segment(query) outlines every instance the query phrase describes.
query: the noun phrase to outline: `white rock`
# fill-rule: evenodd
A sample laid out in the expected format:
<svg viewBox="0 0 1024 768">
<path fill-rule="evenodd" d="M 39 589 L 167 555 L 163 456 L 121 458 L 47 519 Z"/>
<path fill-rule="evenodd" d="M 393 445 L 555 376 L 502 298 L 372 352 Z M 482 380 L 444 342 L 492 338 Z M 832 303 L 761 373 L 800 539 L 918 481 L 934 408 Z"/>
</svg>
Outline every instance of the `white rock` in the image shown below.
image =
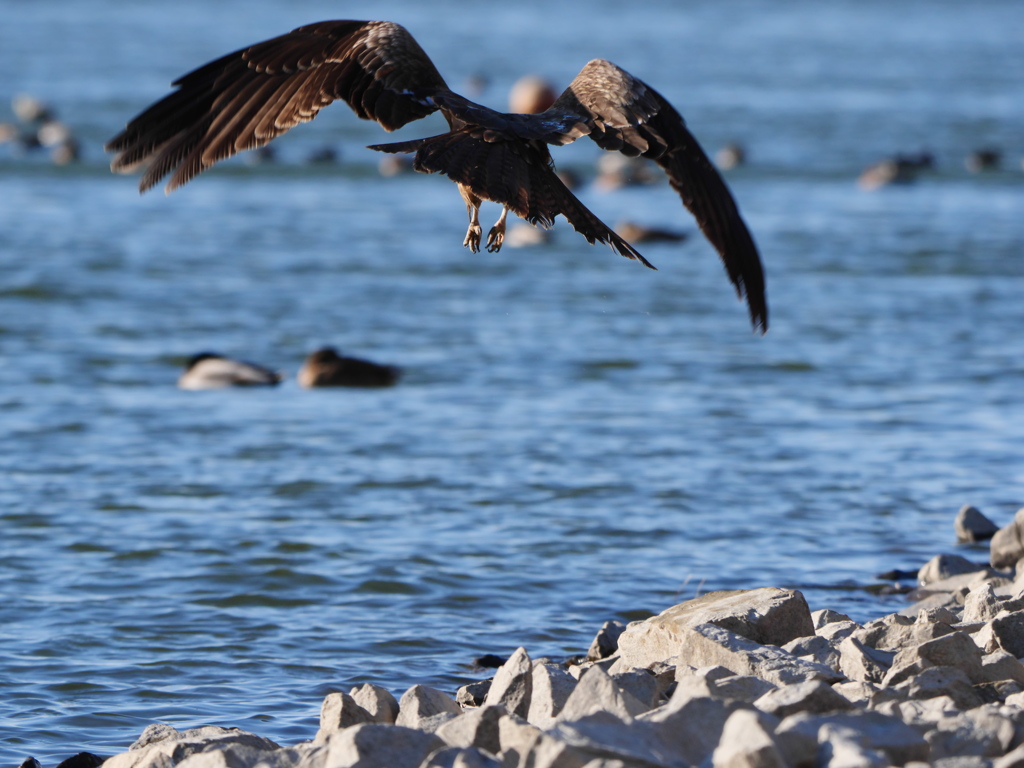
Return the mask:
<svg viewBox="0 0 1024 768">
<path fill-rule="evenodd" d="M 394 724 L 408 728 L 433 731 L 447 720 L 457 716 L 462 712 L 461 707 L 448 695 L 436 689 L 421 685 L 414 685 L 405 692 L 399 702 L 399 713 Z"/>
<path fill-rule="evenodd" d="M 725 723 L 719 743 L 713 752 L 712 763 L 715 768 L 786 768 L 786 763 L 772 734 L 772 724 L 762 722 L 763 716 L 753 711 L 741 709 L 733 712 Z"/>
<path fill-rule="evenodd" d="M 754 702 L 754 706 L 761 711 L 774 715 L 780 719 L 798 712 L 806 712 L 817 714 L 847 710 L 852 708 L 851 703 L 824 682 L 814 680 L 783 687 L 766 693 Z"/>
<path fill-rule="evenodd" d="M 540 663 L 534 663 L 532 671 L 533 684 L 529 710 L 526 718 L 530 723 L 542 728 L 550 727 L 562 709 L 577 684 L 576 680 L 562 669 L 556 666 Z"/>
<path fill-rule="evenodd" d="M 325 765 L 331 768 L 368 768 L 375 766 L 394 768 L 412 768 L 421 764 L 432 752 L 446 747 L 445 743 L 435 735 L 399 725 L 385 725 L 374 723 L 365 723 L 336 732 L 329 737 L 325 748 L 326 754 Z"/>
<path fill-rule="evenodd" d="M 482 707 L 467 711 L 440 726 L 434 733 L 450 746 L 463 748 L 474 747 L 496 755 L 501 752 L 500 725 L 501 718 L 507 718 L 508 714 L 504 707 L 499 705 L 486 705 Z"/>
<path fill-rule="evenodd" d="M 373 722 L 384 724 L 394 724 L 399 711 L 398 702 L 388 690 L 371 683 L 366 683 L 360 686 L 352 688 L 349 693 L 356 703 L 369 713 Z"/>
<path fill-rule="evenodd" d="M 960 542 L 976 542 L 991 539 L 999 529 L 997 525 L 974 507 L 968 504 L 963 506 L 959 511 L 954 522 L 955 534 Z"/>
<path fill-rule="evenodd" d="M 532 663 L 524 647 L 519 647 L 497 671 L 485 699 L 485 705 L 502 705 L 510 713 L 525 719 L 528 715 L 533 685 Z"/>
<path fill-rule="evenodd" d="M 986 570 L 985 566 L 974 563 L 961 556 L 952 554 L 941 554 L 934 557 L 919 570 L 917 579 L 921 586 L 943 581 L 952 577 Z"/>
<path fill-rule="evenodd" d="M 877 650 L 861 642 L 854 634 L 840 641 L 838 648 L 839 656 L 839 666 L 844 675 L 852 680 L 864 682 L 881 683 L 893 662 L 895 655 L 892 651 Z"/>
<path fill-rule="evenodd" d="M 997 531 L 993 536 L 990 542 L 990 563 L 995 568 L 1008 568 L 1015 565 L 1024 555 L 1024 507 L 1015 514 L 1013 522 Z"/>
<path fill-rule="evenodd" d="M 570 721 L 579 719 L 596 712 L 608 712 L 624 720 L 628 721 L 651 708 L 617 686 L 611 677 L 600 668 L 595 666 L 586 671 L 566 701 L 564 707 L 557 717 L 558 721 Z"/>
<path fill-rule="evenodd" d="M 367 711 L 357 704 L 353 697 L 342 692 L 335 692 L 327 695 L 322 703 L 320 717 L 320 726 L 313 743 L 319 745 L 324 744 L 330 734 L 345 728 L 363 723 L 373 722 L 373 718 Z"/>
</svg>

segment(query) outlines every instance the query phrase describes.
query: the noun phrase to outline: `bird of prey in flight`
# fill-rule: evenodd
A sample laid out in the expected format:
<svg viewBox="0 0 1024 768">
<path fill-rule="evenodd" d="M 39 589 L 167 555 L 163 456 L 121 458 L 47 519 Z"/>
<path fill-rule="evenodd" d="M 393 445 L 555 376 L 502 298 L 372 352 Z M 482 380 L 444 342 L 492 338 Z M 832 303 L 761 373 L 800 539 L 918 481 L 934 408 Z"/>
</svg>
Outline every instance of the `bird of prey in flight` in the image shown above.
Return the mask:
<svg viewBox="0 0 1024 768">
<path fill-rule="evenodd" d="M 493 252 L 501 248 L 509 210 L 535 225 L 550 227 L 559 213 L 589 241 L 605 243 L 618 253 L 654 268 L 641 254 L 582 204 L 556 175 L 548 146 L 566 144 L 587 135 L 603 149 L 650 158 L 664 169 L 671 184 L 719 254 L 739 297 L 745 294 L 753 327 L 765 332 L 768 322 L 763 270 L 756 247 L 729 190 L 677 111 L 657 91 L 607 60 L 590 60 L 550 108 L 538 114 L 505 114 L 472 102 L 449 89 L 436 67 L 407 30 L 394 22 L 345 20 L 315 23 L 222 56 L 174 81 L 175 90 L 134 118 L 105 148 L 115 153 L 111 170 L 128 173 L 142 166 L 141 192 L 172 173 L 165 190 L 172 191 L 217 162 L 244 150 L 260 147 L 300 123 L 313 119 L 323 107 L 340 98 L 362 119 L 374 120 L 389 132 L 440 110 L 451 130 L 438 136 L 370 147 L 383 152 L 415 152 L 414 169 L 444 174 L 455 182 L 467 206 L 470 222 L 464 244 L 476 253 L 480 244 L 479 206 L 484 199 L 503 205 L 500 217 L 487 236 L 486 247 Z"/>
</svg>

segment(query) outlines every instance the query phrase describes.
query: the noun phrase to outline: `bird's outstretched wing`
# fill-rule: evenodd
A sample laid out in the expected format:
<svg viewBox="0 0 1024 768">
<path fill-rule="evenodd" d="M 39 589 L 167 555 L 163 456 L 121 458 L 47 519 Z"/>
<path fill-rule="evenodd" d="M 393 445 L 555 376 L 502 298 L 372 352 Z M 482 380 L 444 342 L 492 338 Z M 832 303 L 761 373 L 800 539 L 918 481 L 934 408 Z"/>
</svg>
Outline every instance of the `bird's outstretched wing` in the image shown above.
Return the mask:
<svg viewBox="0 0 1024 768">
<path fill-rule="evenodd" d="M 407 30 L 395 23 L 376 21 L 326 21 L 297 28 L 289 33 L 230 53 L 191 72 L 172 83 L 177 89 L 130 121 L 125 130 L 109 142 L 105 149 L 118 153 L 110 165 L 115 172 L 130 172 L 142 165 L 148 165 L 139 185 L 144 192 L 174 170 L 166 190 L 170 192 L 213 164 L 243 150 L 259 147 L 300 123 L 312 120 L 322 108 L 337 99 L 345 100 L 360 118 L 378 121 L 388 132 L 437 111 L 429 96 L 448 87 L 434 65 Z"/>
<path fill-rule="evenodd" d="M 478 126 L 473 126 L 429 138 L 391 144 L 375 145 L 369 149 L 386 152 L 416 152 L 414 166 L 417 171 L 444 174 L 456 183 L 466 186 L 478 197 L 505 205 L 516 214 L 533 224 L 547 228 L 553 225 L 555 217 L 560 214 L 592 244 L 600 242 L 608 245 L 619 254 L 654 269 L 648 260 L 583 205 L 558 177 L 550 164 L 550 157 L 542 143 L 539 149 L 513 135 Z"/>
<path fill-rule="evenodd" d="M 619 151 L 629 156 L 641 155 L 654 160 L 666 171 L 671 184 L 721 258 L 738 295 L 746 297 L 752 322 L 763 331 L 767 330 L 768 320 L 763 269 L 756 246 L 724 181 L 678 113 L 657 91 L 605 59 L 588 63 L 547 112 L 533 116 L 538 138 L 553 144 L 567 144 L 586 134 L 604 149 Z"/>
</svg>

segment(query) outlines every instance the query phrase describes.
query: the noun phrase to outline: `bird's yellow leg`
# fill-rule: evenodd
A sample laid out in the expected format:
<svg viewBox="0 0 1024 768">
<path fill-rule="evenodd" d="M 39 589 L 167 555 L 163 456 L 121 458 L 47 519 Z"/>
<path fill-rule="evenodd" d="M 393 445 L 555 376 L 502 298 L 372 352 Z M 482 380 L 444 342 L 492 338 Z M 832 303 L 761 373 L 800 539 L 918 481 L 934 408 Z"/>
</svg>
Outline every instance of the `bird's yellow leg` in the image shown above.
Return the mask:
<svg viewBox="0 0 1024 768">
<path fill-rule="evenodd" d="M 479 208 L 481 203 L 481 199 L 475 195 L 466 187 L 460 184 L 458 186 L 460 193 L 466 204 L 470 220 L 466 236 L 463 243 L 464 247 L 468 247 L 474 253 L 479 252 L 482 228 L 479 221 Z"/>
<path fill-rule="evenodd" d="M 499 218 L 490 231 L 487 242 L 487 250 L 493 253 L 498 252 L 502 246 L 506 230 L 506 220 L 509 210 L 507 206 L 504 206 Z"/>
</svg>

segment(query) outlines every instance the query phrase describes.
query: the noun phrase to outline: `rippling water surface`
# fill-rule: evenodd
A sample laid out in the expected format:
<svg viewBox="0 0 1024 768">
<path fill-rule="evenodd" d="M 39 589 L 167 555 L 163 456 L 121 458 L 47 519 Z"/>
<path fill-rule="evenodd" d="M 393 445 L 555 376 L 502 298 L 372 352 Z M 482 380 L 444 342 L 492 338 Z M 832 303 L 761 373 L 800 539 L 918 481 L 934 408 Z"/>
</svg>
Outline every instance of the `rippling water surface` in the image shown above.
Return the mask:
<svg viewBox="0 0 1024 768">
<path fill-rule="evenodd" d="M 82 749 L 108 755 L 124 749 L 148 722 L 236 724 L 289 744 L 313 736 L 322 695 L 367 680 L 401 691 L 415 681 L 450 689 L 479 675 L 466 666 L 475 655 L 526 646 L 534 656 L 580 653 L 606 618 L 637 619 L 706 590 L 771 585 L 800 587 L 814 608 L 831 606 L 866 620 L 903 604 L 865 591 L 883 569 L 912 567 L 953 546 L 952 515 L 968 501 L 1003 523 L 1024 500 L 1024 172 L 1024 50 L 1018 41 L 1024 13 L 1018 2 L 711 2 L 591 3 L 582 18 L 571 2 L 491 5 L 378 3 L 372 9 L 321 3 L 0 2 L 0 102 L 23 90 L 50 101 L 83 139 L 83 162 L 63 169 L 0 146 L 0 591 L 0 763 L 13 764 L 33 753 L 47 765 Z M 561 221 L 550 245 L 472 256 L 461 248 L 465 211 L 452 184 L 436 176 L 379 177 L 367 145 L 384 135 L 338 106 L 283 139 L 274 165 L 226 164 L 173 195 L 137 197 L 134 179 L 110 176 L 99 145 L 185 71 L 221 53 L 313 20 L 350 15 L 392 18 L 408 25 L 456 89 L 470 73 L 490 78 L 481 100 L 500 108 L 515 77 L 534 70 L 564 85 L 590 57 L 608 57 L 655 86 L 678 106 L 710 152 L 732 139 L 748 146 L 750 164 L 726 175 L 766 259 L 772 331 L 756 338 L 711 249 L 697 236 L 682 245 L 640 247 L 660 269 L 653 273 L 582 240 Z M 401 386 L 387 391 L 301 391 L 292 380 L 270 391 L 181 392 L 173 385 L 185 358 L 208 348 L 295 372 L 307 352 L 326 344 L 406 368 Z M 603 218 L 694 228 L 666 184 L 605 194 L 584 186 L 579 195 Z M 889 154 L 933 150 L 939 167 L 915 184 L 864 193 L 854 183 L 863 166 Z M 966 152 L 990 144 L 1005 149 L 1004 171 L 975 176 L 963 169 Z M 580 142 L 555 158 L 589 177 L 598 151 Z M 324 144 L 340 150 L 342 164 L 312 168 L 303 159 Z M 426 121 L 399 135 L 427 135 L 441 126 Z"/>
</svg>

